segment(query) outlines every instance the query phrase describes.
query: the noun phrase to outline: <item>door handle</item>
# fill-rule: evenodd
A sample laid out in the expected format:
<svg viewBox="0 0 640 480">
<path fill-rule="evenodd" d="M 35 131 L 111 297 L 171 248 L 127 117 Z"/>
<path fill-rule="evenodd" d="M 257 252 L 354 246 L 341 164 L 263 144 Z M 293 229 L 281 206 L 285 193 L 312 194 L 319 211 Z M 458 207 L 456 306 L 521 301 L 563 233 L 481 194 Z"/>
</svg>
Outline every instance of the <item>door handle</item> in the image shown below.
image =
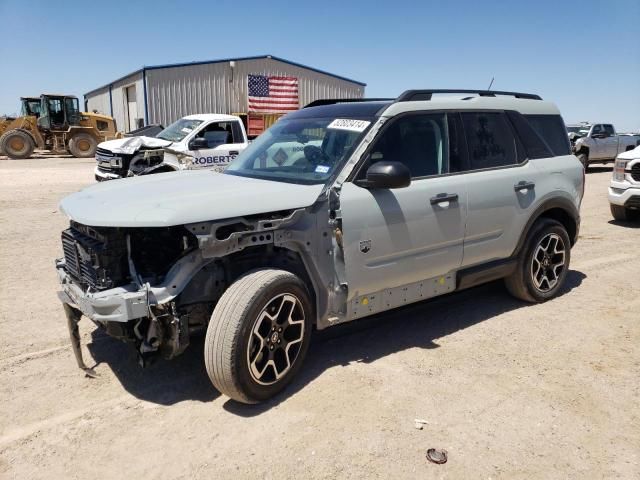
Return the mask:
<svg viewBox="0 0 640 480">
<path fill-rule="evenodd" d="M 535 183 L 533 182 L 521 181 L 520 182 L 514 185 L 514 191 L 519 192 L 531 190 L 535 188 Z"/>
<path fill-rule="evenodd" d="M 239 153 L 239 151 L 230 151 L 229 154 L 232 155 L 238 155 Z"/>
<path fill-rule="evenodd" d="M 438 205 L 442 203 L 456 202 L 458 199 L 458 194 L 452 193 L 454 194 L 444 193 L 440 193 L 435 196 L 431 197 L 430 201 L 431 205 Z"/>
</svg>

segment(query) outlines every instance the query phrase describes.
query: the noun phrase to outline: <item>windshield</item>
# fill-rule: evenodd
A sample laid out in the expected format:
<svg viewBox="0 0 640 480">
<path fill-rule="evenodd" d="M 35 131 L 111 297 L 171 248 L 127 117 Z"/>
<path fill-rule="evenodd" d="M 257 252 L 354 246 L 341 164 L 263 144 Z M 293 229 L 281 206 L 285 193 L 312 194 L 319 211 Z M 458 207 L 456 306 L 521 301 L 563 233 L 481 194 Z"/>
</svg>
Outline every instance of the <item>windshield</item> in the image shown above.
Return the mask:
<svg viewBox="0 0 640 480">
<path fill-rule="evenodd" d="M 200 120 L 180 119 L 167 127 L 158 134 L 155 137 L 173 142 L 178 142 L 185 138 L 189 134 L 199 125 L 203 122 Z"/>
<path fill-rule="evenodd" d="M 40 113 L 41 108 L 41 104 L 40 99 L 35 99 L 33 100 L 24 100 L 23 103 L 22 114 L 26 116 L 34 116 L 38 117 Z"/>
<path fill-rule="evenodd" d="M 589 130 L 589 127 L 585 126 L 567 126 L 567 132 L 569 133 L 573 133 L 581 135 L 587 135 Z"/>
<path fill-rule="evenodd" d="M 224 173 L 262 179 L 302 184 L 324 184 L 347 156 L 371 123 L 370 119 L 301 118 L 285 119 L 279 121 L 254 141 L 227 169 Z"/>
</svg>

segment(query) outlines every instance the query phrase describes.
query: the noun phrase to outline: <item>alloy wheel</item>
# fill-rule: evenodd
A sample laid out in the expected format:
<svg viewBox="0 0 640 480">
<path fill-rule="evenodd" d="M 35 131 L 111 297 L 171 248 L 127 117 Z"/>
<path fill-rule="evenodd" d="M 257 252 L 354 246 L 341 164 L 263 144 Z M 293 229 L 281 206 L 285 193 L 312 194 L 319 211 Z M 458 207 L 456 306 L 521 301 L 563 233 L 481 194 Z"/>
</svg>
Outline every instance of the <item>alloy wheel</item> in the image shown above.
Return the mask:
<svg viewBox="0 0 640 480">
<path fill-rule="evenodd" d="M 270 385 L 275 383 L 279 380 L 291 369 L 299 354 L 304 336 L 305 322 L 304 310 L 301 301 L 294 295 L 288 293 L 278 295 L 269 300 L 258 316 L 252 328 L 247 349 L 247 361 L 252 379 L 262 385 Z"/>
<path fill-rule="evenodd" d="M 564 242 L 560 236 L 554 233 L 549 233 L 540 241 L 534 251 L 531 266 L 531 273 L 533 284 L 539 291 L 545 293 L 551 291 L 558 283 L 560 277 L 565 268 L 566 248 Z"/>
</svg>

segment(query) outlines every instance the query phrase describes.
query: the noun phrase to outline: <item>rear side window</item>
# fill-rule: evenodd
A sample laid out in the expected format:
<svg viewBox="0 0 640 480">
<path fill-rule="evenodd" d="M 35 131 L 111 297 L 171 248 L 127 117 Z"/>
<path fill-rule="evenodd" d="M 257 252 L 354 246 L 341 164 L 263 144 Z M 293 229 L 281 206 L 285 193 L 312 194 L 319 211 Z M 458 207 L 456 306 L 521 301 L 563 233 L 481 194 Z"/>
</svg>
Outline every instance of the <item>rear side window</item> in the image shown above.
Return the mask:
<svg viewBox="0 0 640 480">
<path fill-rule="evenodd" d="M 525 115 L 530 124 L 533 128 L 545 141 L 551 149 L 555 156 L 566 155 L 570 155 L 570 145 L 565 125 L 562 119 L 559 115 Z"/>
<path fill-rule="evenodd" d="M 522 142 L 525 150 L 527 158 L 532 159 L 553 157 L 554 155 L 551 149 L 544 140 L 531 125 L 529 121 L 521 114 L 515 111 L 507 111 L 506 113 L 516 131 L 519 138 Z"/>
<path fill-rule="evenodd" d="M 512 129 L 504 113 L 490 112 L 476 112 L 470 113 L 466 112 L 461 114 L 468 146 L 470 170 L 474 170 L 507 166 L 517 164 L 519 155 L 517 142 Z"/>
<path fill-rule="evenodd" d="M 604 130 L 606 134 L 610 136 L 614 136 L 615 135 L 615 131 L 612 125 L 608 124 L 604 124 Z"/>
</svg>

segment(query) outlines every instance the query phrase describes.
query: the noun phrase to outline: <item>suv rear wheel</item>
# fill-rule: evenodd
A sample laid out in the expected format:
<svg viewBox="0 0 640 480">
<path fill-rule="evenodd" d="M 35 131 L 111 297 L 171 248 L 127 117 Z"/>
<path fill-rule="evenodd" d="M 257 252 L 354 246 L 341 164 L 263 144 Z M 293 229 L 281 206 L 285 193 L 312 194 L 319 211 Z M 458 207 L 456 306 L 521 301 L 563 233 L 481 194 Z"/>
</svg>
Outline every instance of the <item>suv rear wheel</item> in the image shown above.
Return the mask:
<svg viewBox="0 0 640 480">
<path fill-rule="evenodd" d="M 532 228 L 525 245 L 520 254 L 516 270 L 513 274 L 505 279 L 505 284 L 509 292 L 515 297 L 532 303 L 545 301 L 556 296 L 565 281 L 570 261 L 570 239 L 564 226 L 555 220 L 544 218 L 537 221 Z"/>
<path fill-rule="evenodd" d="M 258 403 L 274 396 L 290 382 L 300 368 L 309 345 L 312 323 L 312 307 L 306 286 L 297 276 L 287 271 L 271 269 L 261 269 L 247 274 L 236 281 L 226 290 L 215 307 L 207 330 L 204 355 L 207 372 L 214 386 L 222 393 L 237 401 L 244 403 Z"/>
</svg>

